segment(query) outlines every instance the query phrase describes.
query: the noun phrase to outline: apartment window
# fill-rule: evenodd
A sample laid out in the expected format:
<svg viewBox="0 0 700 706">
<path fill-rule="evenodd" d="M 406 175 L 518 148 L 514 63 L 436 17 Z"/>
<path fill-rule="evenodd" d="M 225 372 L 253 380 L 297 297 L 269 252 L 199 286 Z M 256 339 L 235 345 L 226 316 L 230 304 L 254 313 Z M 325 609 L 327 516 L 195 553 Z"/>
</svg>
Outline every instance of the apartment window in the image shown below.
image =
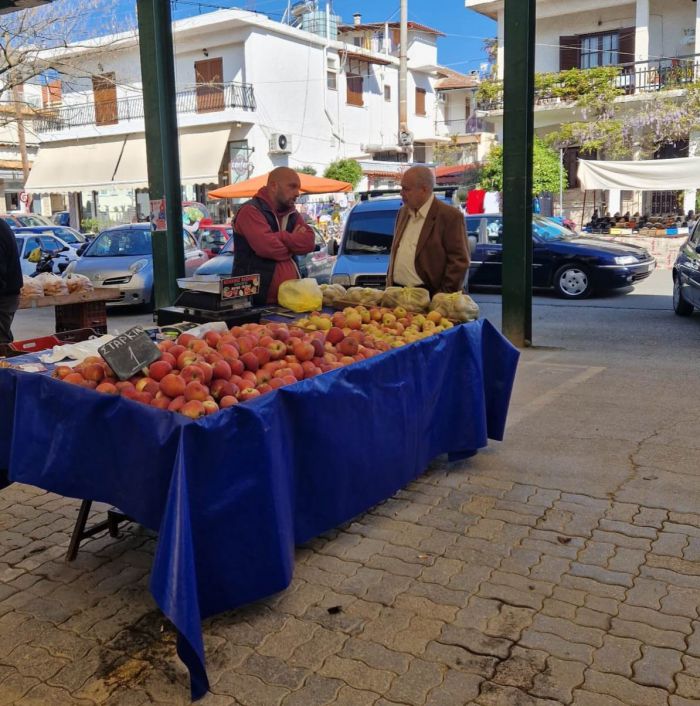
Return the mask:
<svg viewBox="0 0 700 706">
<path fill-rule="evenodd" d="M 355 47 L 359 47 L 361 48 L 363 44 L 362 37 L 360 36 L 354 36 L 353 39 L 353 44 Z"/>
<path fill-rule="evenodd" d="M 385 84 L 384 87 L 384 100 L 388 102 L 391 101 L 391 86 Z"/>
<path fill-rule="evenodd" d="M 415 88 L 415 115 L 425 115 L 426 111 L 425 104 L 426 90 L 422 88 Z"/>
<path fill-rule="evenodd" d="M 219 111 L 224 109 L 223 64 L 223 59 L 219 57 L 194 62 L 196 87 L 197 107 L 197 113 Z"/>
<path fill-rule="evenodd" d="M 330 90 L 337 90 L 337 74 L 335 71 L 327 70 L 327 88 Z"/>
<path fill-rule="evenodd" d="M 42 108 L 48 108 L 62 104 L 62 87 L 60 78 L 55 80 L 51 80 L 42 86 Z"/>
<path fill-rule="evenodd" d="M 563 36 L 559 37 L 560 45 L 560 70 L 566 70 L 574 68 L 588 69 L 603 66 L 607 66 L 630 63 L 634 63 L 634 28 L 627 28 L 618 30 L 585 35 Z"/>
<path fill-rule="evenodd" d="M 118 111 L 116 91 L 115 72 L 111 72 L 92 77 L 93 92 L 95 108 L 95 121 L 96 125 L 109 125 L 118 123 Z"/>
<path fill-rule="evenodd" d="M 349 105 L 362 106 L 364 105 L 363 98 L 363 77 L 359 75 L 349 73 L 346 75 L 347 93 L 347 102 Z"/>
</svg>

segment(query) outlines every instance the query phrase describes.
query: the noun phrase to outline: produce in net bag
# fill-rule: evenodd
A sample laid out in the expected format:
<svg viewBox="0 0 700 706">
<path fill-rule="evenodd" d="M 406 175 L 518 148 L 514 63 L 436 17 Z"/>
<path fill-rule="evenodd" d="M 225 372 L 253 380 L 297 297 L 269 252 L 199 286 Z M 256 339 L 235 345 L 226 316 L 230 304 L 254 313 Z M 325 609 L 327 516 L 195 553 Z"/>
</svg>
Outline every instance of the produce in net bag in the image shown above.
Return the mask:
<svg viewBox="0 0 700 706">
<path fill-rule="evenodd" d="M 42 273 L 36 276 L 35 280 L 41 284 L 43 288 L 43 292 L 45 296 L 55 296 L 69 294 L 66 282 L 59 276 L 49 273 Z"/>
<path fill-rule="evenodd" d="M 307 278 L 298 280 L 289 280 L 282 283 L 279 288 L 278 295 L 278 301 L 281 306 L 296 312 L 304 312 L 318 310 L 322 308 L 323 302 L 323 294 L 321 289 L 316 280 L 312 278 Z"/>
<path fill-rule="evenodd" d="M 397 306 L 401 306 L 410 311 L 417 312 L 423 312 L 427 311 L 430 303 L 430 296 L 428 291 L 424 288 L 404 287 L 398 294 L 398 302 Z"/>
<path fill-rule="evenodd" d="M 75 273 L 71 273 L 64 277 L 69 293 L 80 292 L 86 292 L 93 291 L 94 287 L 90 279 L 83 275 Z"/>
<path fill-rule="evenodd" d="M 347 294 L 346 288 L 339 284 L 321 284 L 320 286 L 323 296 L 323 305 L 332 308 L 337 300 L 346 298 Z"/>
<path fill-rule="evenodd" d="M 479 307 L 470 296 L 459 292 L 453 293 L 439 293 L 435 295 L 430 303 L 430 310 L 438 311 L 443 317 L 456 321 L 463 322 L 471 321 L 477 319 L 479 315 Z"/>
<path fill-rule="evenodd" d="M 400 293 L 403 289 L 402 287 L 394 286 L 390 286 L 385 289 L 382 296 L 381 302 L 381 306 L 385 307 L 392 308 L 399 306 L 398 299 Z"/>
<path fill-rule="evenodd" d="M 352 287 L 347 290 L 346 299 L 354 303 L 369 306 L 379 305 L 384 291 L 371 288 L 361 287 Z"/>
<path fill-rule="evenodd" d="M 20 294 L 23 297 L 36 297 L 43 296 L 43 285 L 34 278 L 23 276 L 23 285 Z"/>
</svg>

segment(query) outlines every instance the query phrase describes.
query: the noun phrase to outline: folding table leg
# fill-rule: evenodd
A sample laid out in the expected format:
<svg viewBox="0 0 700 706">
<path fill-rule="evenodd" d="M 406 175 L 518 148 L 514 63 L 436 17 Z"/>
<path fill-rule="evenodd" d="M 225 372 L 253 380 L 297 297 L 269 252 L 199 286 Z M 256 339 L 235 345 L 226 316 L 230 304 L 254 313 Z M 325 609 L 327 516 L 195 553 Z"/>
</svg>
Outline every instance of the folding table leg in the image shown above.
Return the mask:
<svg viewBox="0 0 700 706">
<path fill-rule="evenodd" d="M 66 561 L 73 561 L 76 557 L 80 543 L 84 536 L 84 532 L 91 507 L 92 501 L 88 500 L 83 500 L 81 504 L 70 541 L 68 550 L 66 554 Z"/>
</svg>

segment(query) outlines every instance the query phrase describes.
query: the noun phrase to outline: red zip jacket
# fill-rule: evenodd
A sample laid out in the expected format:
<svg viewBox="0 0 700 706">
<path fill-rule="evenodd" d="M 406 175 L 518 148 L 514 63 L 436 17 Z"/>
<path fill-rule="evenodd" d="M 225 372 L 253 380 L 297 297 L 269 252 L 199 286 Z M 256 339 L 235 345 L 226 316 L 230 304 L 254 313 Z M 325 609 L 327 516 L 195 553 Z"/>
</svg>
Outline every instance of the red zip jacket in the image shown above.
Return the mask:
<svg viewBox="0 0 700 706">
<path fill-rule="evenodd" d="M 235 225 L 237 232 L 244 237 L 258 256 L 277 261 L 268 293 L 267 304 L 277 304 L 278 289 L 282 282 L 301 277 L 292 255 L 303 255 L 313 251 L 315 243 L 314 231 L 307 225 L 294 207 L 280 211 L 275 208 L 266 186 L 256 192 L 256 197 L 265 201 L 276 215 L 280 228 L 276 231 L 271 230 L 263 214 L 253 205 L 244 205 L 236 216 Z M 286 215 L 297 218 L 297 222 L 304 228 L 292 233 L 281 229 L 282 221 Z"/>
</svg>

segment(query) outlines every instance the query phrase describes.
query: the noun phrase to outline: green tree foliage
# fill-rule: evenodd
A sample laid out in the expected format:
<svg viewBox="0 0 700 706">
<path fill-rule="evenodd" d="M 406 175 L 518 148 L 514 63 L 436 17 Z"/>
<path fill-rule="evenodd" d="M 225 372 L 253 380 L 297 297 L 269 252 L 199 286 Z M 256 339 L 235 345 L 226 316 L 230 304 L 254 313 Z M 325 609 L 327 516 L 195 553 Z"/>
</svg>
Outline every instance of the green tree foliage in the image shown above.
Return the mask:
<svg viewBox="0 0 700 706">
<path fill-rule="evenodd" d="M 307 165 L 296 170 L 297 172 L 307 174 L 313 176 L 317 175 L 317 171 L 313 166 Z"/>
<path fill-rule="evenodd" d="M 342 159 L 330 164 L 324 172 L 324 177 L 334 179 L 351 183 L 354 189 L 356 187 L 363 175 L 362 169 L 357 161 L 353 159 Z"/>
<path fill-rule="evenodd" d="M 560 186 L 561 170 L 559 155 L 540 138 L 535 135 L 533 147 L 533 196 L 545 192 L 557 192 Z M 481 184 L 483 188 L 493 191 L 503 191 L 503 147 L 499 145 L 493 145 L 482 167 L 481 178 Z M 567 186 L 565 174 L 564 176 L 564 187 Z"/>
</svg>

